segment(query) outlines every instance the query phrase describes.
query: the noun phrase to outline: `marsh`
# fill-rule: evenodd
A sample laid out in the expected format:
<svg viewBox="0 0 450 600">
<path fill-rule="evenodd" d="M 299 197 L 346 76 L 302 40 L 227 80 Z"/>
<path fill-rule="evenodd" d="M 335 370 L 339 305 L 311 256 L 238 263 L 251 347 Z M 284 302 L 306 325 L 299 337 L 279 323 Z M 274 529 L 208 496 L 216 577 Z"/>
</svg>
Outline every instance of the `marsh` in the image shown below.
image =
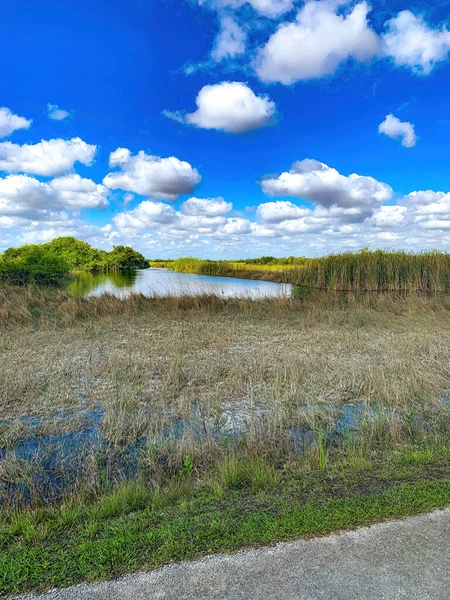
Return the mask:
<svg viewBox="0 0 450 600">
<path fill-rule="evenodd" d="M 76 299 L 65 292 L 11 290 L 0 336 L 0 435 L 4 494 L 17 494 L 25 472 L 27 486 L 46 485 L 46 496 L 59 497 L 68 484 L 77 486 L 101 476 L 106 467 L 111 481 L 135 475 L 146 461 L 163 476 L 159 467 L 165 463 L 169 474 L 187 453 L 206 464 L 218 458 L 225 438 L 245 440 L 246 446 L 265 455 L 281 451 L 295 455 L 324 431 L 330 443 L 340 431 L 342 443 L 349 430 L 359 429 L 367 435 L 378 427 L 399 443 L 413 435 L 414 428 L 440 428 L 448 416 L 448 405 L 443 402 L 450 389 L 448 304 L 441 298 L 370 296 L 359 298 L 319 294 L 303 301 L 286 297 L 253 299 L 210 296 L 158 297 L 130 296 L 124 300 L 110 295 Z"/>
</svg>

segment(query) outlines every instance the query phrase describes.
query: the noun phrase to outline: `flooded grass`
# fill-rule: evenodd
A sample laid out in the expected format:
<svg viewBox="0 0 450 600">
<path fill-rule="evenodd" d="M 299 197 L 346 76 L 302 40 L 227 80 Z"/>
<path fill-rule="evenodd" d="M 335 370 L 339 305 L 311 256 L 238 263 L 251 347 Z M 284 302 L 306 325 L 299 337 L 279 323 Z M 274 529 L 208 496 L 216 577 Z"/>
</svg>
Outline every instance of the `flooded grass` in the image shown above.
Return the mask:
<svg viewBox="0 0 450 600">
<path fill-rule="evenodd" d="M 109 297 L 82 301 L 59 293 L 12 289 L 9 298 L 22 302 L 21 315 L 29 311 L 29 319 L 6 317 L 0 335 L 0 460 L 8 466 L 6 473 L 20 472 L 16 461 L 27 463 L 30 471 L 26 484 L 15 475 L 3 475 L 0 483 L 3 503 L 17 501 L 18 497 L 58 500 L 85 481 L 88 489 L 135 477 L 152 460 L 153 477 L 162 480 L 181 469 L 184 455 L 196 456 L 196 468 L 203 469 L 232 452 L 265 459 L 318 450 L 319 464 L 326 464 L 326 447 L 359 444 L 376 444 L 381 437 L 395 444 L 422 436 L 443 435 L 448 424 L 449 405 L 443 402 L 450 389 L 450 362 L 448 352 L 450 337 L 449 311 L 445 300 L 434 298 L 331 299 L 320 296 L 306 300 L 267 299 L 259 301 L 213 298 L 118 299 Z"/>
<path fill-rule="evenodd" d="M 0 593 L 12 593 L 107 576 L 213 551 L 292 537 L 423 510 L 450 502 L 450 404 L 446 399 L 450 394 L 450 304 L 444 297 L 362 297 L 318 295 L 304 299 L 269 299 L 257 301 L 211 297 L 181 298 L 95 298 L 87 302 L 56 291 L 4 288 L 0 335 L 0 573 Z M 60 569 L 42 570 L 43 558 Z"/>
</svg>

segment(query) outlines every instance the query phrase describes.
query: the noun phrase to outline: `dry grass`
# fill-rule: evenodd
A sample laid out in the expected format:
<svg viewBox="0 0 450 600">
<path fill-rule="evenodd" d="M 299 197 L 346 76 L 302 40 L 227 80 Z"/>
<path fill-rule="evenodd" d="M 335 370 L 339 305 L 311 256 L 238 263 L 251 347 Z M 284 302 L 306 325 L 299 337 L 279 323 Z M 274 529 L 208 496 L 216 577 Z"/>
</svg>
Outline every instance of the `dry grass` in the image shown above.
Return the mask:
<svg viewBox="0 0 450 600">
<path fill-rule="evenodd" d="M 197 471 L 224 457 L 224 451 L 211 432 L 215 430 L 246 432 L 240 451 L 250 458 L 276 461 L 292 452 L 291 427 L 321 432 L 337 419 L 337 408 L 345 403 L 364 401 L 369 406 L 390 408 L 368 422 L 365 438 L 376 441 L 387 432 L 392 442 L 399 443 L 411 433 L 411 418 L 422 410 L 436 415 L 435 423 L 449 421 L 441 400 L 450 391 L 450 331 L 449 306 L 444 298 L 412 298 L 320 296 L 306 300 L 227 300 L 211 297 L 150 299 L 135 296 L 125 300 L 106 297 L 85 301 L 67 297 L 63 292 L 9 289 L 2 298 L 7 307 L 0 331 L 0 417 L 9 425 L 0 429 L 0 447 L 9 447 L 26 434 L 21 415 L 46 417 L 41 434 L 82 429 L 83 411 L 103 407 L 101 427 L 107 441 L 117 447 L 149 437 L 140 464 L 150 479 L 161 482 L 162 472 L 176 475 L 188 455 Z M 186 426 L 175 437 L 166 433 L 180 419 Z M 327 460 L 319 445 L 315 457 L 320 463 Z M 90 478 L 98 466 L 91 456 Z"/>
<path fill-rule="evenodd" d="M 7 417 L 25 411 L 35 413 L 79 404 L 80 400 L 112 406 L 119 412 L 139 411 L 143 402 L 170 401 L 173 408 L 183 417 L 199 399 L 205 407 L 238 401 L 242 406 L 268 408 L 299 406 L 324 402 L 340 403 L 353 399 L 403 409 L 440 401 L 450 386 L 450 327 L 448 307 L 439 299 L 412 298 L 395 301 L 384 297 L 369 301 L 346 300 L 342 305 L 318 298 L 306 302 L 283 300 L 256 301 L 195 298 L 150 300 L 136 297 L 123 301 L 112 298 L 93 299 L 88 302 L 56 294 L 44 308 L 34 307 L 43 316 L 33 317 L 33 308 L 22 306 L 19 311 L 17 297 L 10 301 L 24 317 L 5 319 L 0 335 L 0 416 Z"/>
</svg>

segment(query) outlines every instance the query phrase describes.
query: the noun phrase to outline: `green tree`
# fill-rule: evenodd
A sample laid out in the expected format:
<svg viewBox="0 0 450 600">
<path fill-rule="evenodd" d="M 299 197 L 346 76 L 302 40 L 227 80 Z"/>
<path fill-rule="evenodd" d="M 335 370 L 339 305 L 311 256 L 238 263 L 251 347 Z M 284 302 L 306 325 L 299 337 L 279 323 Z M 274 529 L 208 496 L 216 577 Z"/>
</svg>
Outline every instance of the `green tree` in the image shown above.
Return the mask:
<svg viewBox="0 0 450 600">
<path fill-rule="evenodd" d="M 128 246 L 119 245 L 114 247 L 113 251 L 109 252 L 109 263 L 112 268 L 128 270 L 148 268 L 150 266 L 148 262 L 142 254 L 134 250 Z"/>
</svg>

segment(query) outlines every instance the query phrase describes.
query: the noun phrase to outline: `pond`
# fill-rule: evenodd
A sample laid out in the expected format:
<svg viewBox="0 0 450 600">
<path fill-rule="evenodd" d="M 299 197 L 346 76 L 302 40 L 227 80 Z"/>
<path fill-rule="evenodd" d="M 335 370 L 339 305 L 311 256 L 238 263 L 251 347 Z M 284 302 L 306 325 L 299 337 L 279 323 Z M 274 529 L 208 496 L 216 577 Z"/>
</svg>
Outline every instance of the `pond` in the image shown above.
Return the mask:
<svg viewBox="0 0 450 600">
<path fill-rule="evenodd" d="M 213 294 L 224 297 L 244 297 L 249 298 L 280 297 L 290 297 L 292 285 L 264 281 L 241 279 L 226 277 L 210 276 L 176 272 L 161 268 L 151 268 L 149 269 L 126 272 L 95 273 L 80 273 L 76 275 L 68 287 L 68 292 L 75 296 L 82 297 L 99 296 L 103 294 L 109 294 L 119 297 L 124 298 L 132 294 L 142 294 L 146 296 L 182 296 L 208 294 Z"/>
</svg>

